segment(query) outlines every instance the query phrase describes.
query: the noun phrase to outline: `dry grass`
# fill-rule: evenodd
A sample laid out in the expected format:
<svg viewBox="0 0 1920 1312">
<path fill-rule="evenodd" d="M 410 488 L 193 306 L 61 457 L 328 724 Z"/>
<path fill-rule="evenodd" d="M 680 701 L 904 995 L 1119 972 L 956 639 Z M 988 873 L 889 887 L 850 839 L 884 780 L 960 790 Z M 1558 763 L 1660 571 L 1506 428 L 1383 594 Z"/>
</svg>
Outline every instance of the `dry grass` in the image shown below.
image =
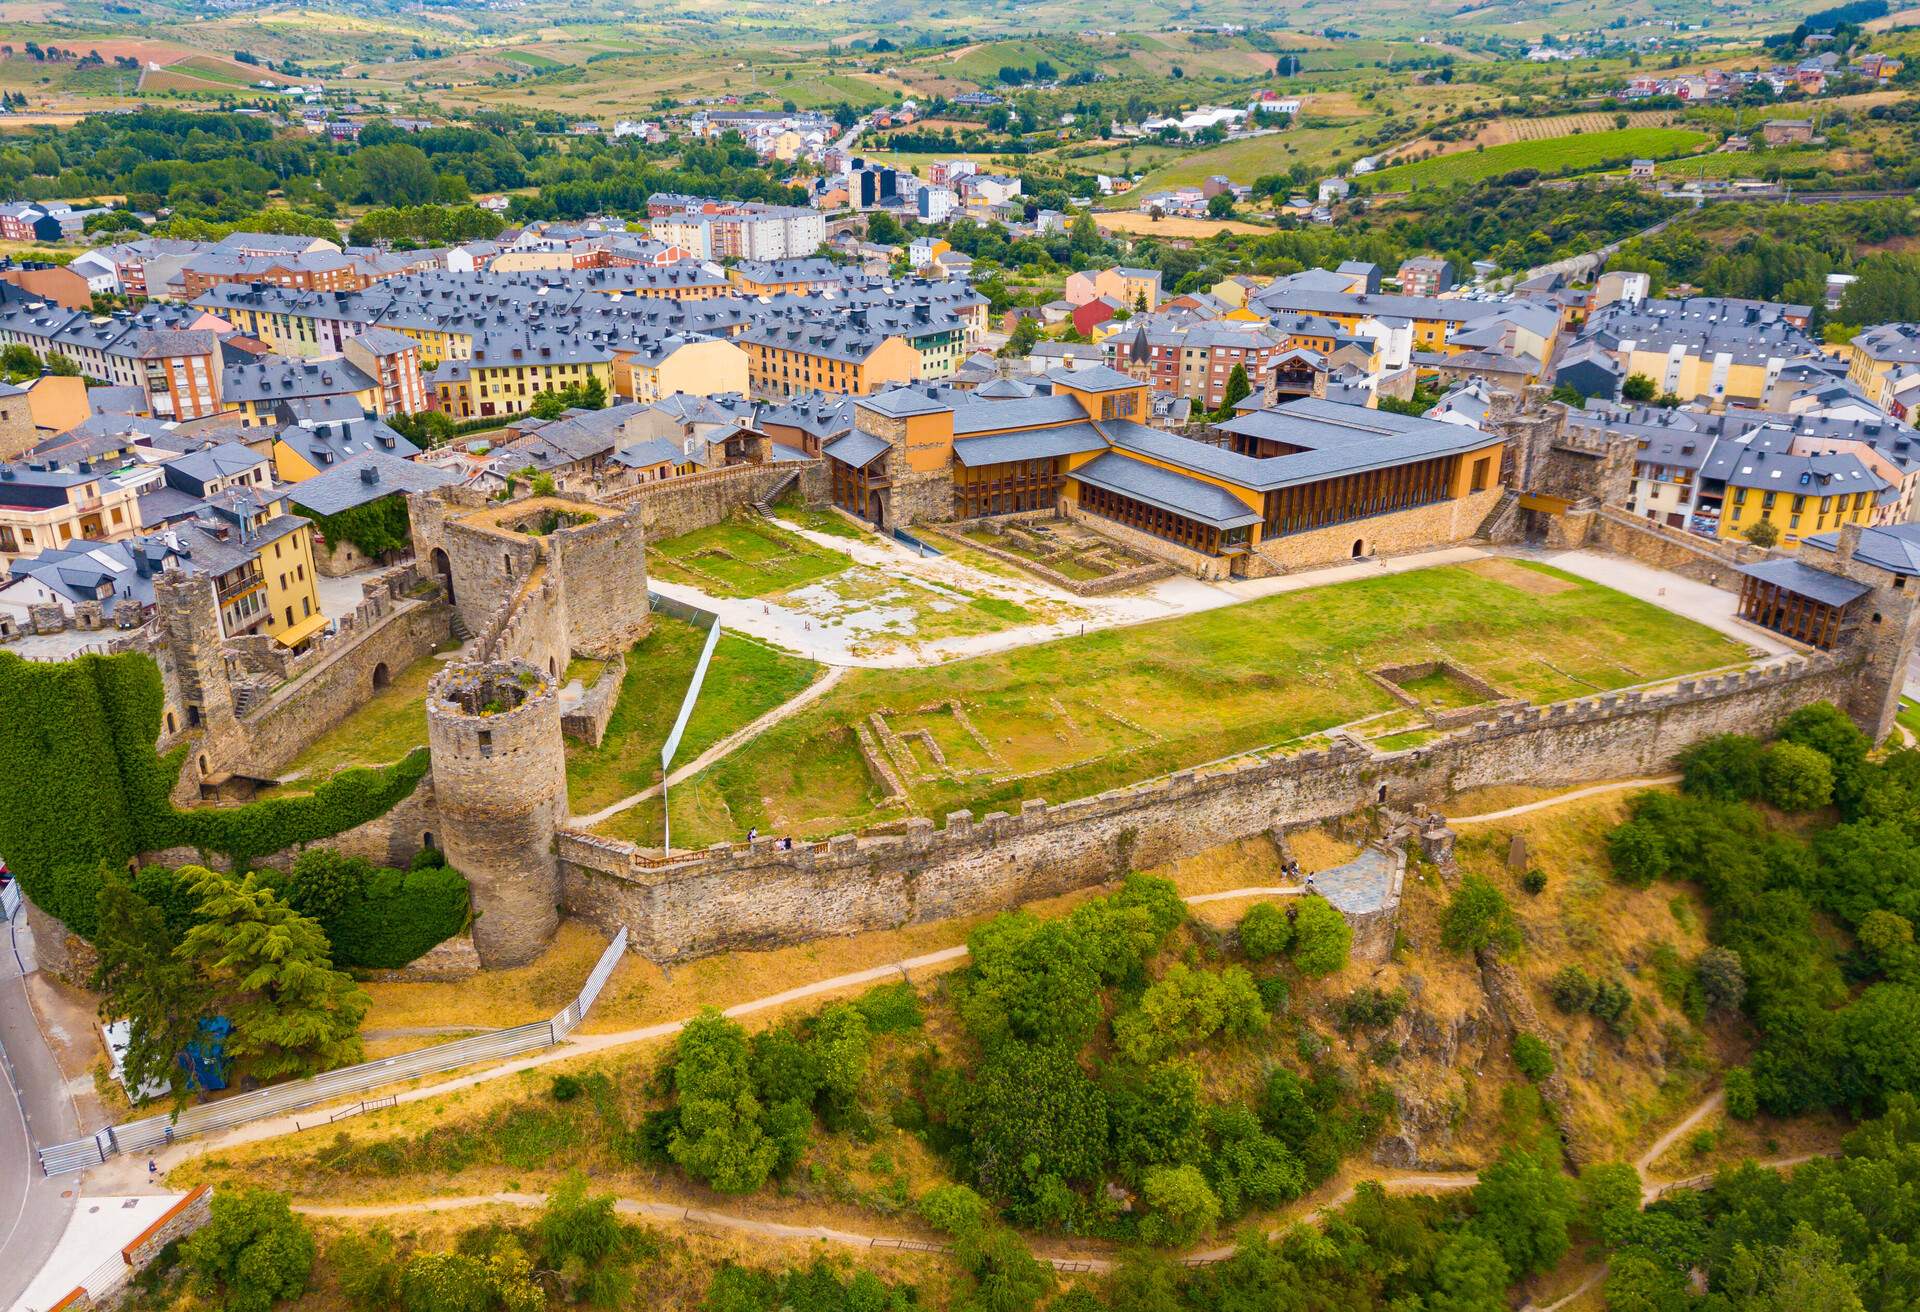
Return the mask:
<svg viewBox="0 0 1920 1312">
<path fill-rule="evenodd" d="M 1656 981 L 1657 950 L 1664 944 L 1681 962 L 1691 962 L 1705 947 L 1705 910 L 1694 891 L 1664 884 L 1637 890 L 1613 880 L 1605 854 L 1604 835 L 1626 817 L 1631 791 L 1588 798 L 1472 829 L 1461 837 L 1457 854 L 1463 867 L 1486 876 L 1506 892 L 1525 931 L 1526 947 L 1513 961 L 1532 989 L 1535 1008 L 1558 1040 L 1560 1065 L 1572 1094 L 1575 1129 L 1588 1142 L 1624 1158 L 1693 1101 L 1723 1056 L 1714 1035 L 1702 1032 L 1661 992 Z M 1569 963 L 1628 985 L 1636 1003 L 1632 1033 L 1618 1037 L 1591 1016 L 1561 1016 L 1546 995 L 1546 982 Z M 1515 833 L 1525 840 L 1528 866 L 1545 871 L 1548 887 L 1536 897 L 1522 892 L 1506 859 Z"/>
<path fill-rule="evenodd" d="M 363 1026 L 370 1031 L 473 1024 L 478 1028 L 505 1028 L 550 1017 L 576 995 L 607 942 L 598 932 L 578 921 L 564 921 L 551 946 L 534 962 L 522 967 L 488 971 L 460 981 L 428 983 L 368 983 L 363 986 L 373 1000 Z M 614 991 L 612 981 L 603 1001 Z M 616 971 L 615 982 L 619 980 L 624 971 Z"/>
<path fill-rule="evenodd" d="M 1508 559 L 1497 557 L 1486 557 L 1466 563 L 1463 568 L 1488 579 L 1513 586 L 1534 595 L 1552 595 L 1572 590 L 1579 585 L 1571 580 L 1528 568 Z"/>
<path fill-rule="evenodd" d="M 1775 1161 L 1834 1151 L 1853 1126 L 1842 1113 L 1827 1111 L 1794 1118 L 1778 1118 L 1764 1115 L 1742 1122 L 1718 1113 L 1702 1121 L 1697 1131 L 1682 1138 L 1651 1164 L 1649 1179 L 1660 1181 L 1680 1180 L 1733 1166 L 1745 1161 Z"/>
<path fill-rule="evenodd" d="M 1273 232 L 1271 227 L 1234 220 L 1196 219 L 1169 216 L 1156 220 L 1149 214 L 1135 210 L 1094 212 L 1093 219 L 1100 230 L 1182 238 L 1200 238 L 1211 237 L 1222 231 L 1255 235 Z"/>
</svg>

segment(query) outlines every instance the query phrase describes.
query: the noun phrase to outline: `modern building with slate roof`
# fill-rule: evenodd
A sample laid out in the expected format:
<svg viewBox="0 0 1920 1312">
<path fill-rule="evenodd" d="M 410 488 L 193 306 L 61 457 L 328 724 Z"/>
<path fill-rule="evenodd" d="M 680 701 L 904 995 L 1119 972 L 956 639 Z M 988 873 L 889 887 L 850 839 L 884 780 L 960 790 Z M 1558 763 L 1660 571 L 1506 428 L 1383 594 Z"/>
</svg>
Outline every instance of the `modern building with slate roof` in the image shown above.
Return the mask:
<svg viewBox="0 0 1920 1312">
<path fill-rule="evenodd" d="M 1202 440 L 1145 425 L 1152 412 L 1148 383 L 1103 367 L 1048 372 L 1031 395 L 906 386 L 855 400 L 853 429 L 825 445 L 834 503 L 883 527 L 915 520 L 1066 513 L 1201 577 L 1258 576 L 1275 570 L 1459 541 L 1475 533 L 1500 498 L 1503 438 L 1467 427 L 1307 398 L 1276 407 L 1243 411 Z"/>
</svg>

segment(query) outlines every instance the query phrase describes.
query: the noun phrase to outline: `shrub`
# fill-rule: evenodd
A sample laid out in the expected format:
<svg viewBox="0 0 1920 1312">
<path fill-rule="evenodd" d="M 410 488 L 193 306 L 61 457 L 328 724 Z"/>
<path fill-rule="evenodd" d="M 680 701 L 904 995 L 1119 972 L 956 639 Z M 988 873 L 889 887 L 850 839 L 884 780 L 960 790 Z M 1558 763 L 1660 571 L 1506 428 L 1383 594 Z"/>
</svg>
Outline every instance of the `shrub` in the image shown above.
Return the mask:
<svg viewBox="0 0 1920 1312">
<path fill-rule="evenodd" d="M 1744 1001 L 1747 983 L 1744 967 L 1738 954 L 1723 946 L 1712 946 L 1703 951 L 1694 966 L 1704 1001 L 1710 1010 L 1723 1014 L 1738 1012 Z"/>
<path fill-rule="evenodd" d="M 1554 1071 L 1555 1061 L 1551 1050 L 1546 1043 L 1533 1034 L 1518 1031 L 1513 1038 L 1510 1051 L 1516 1068 L 1527 1078 L 1537 1083 L 1549 1077 Z"/>
<path fill-rule="evenodd" d="M 1868 754 L 1871 744 L 1851 718 L 1830 703 L 1820 702 L 1797 709 L 1784 719 L 1778 729 L 1779 739 L 1814 749 L 1826 757 L 1832 771 L 1834 800 L 1849 818 L 1856 814 L 1863 799 Z"/>
<path fill-rule="evenodd" d="M 1637 887 L 1645 887 L 1668 872 L 1669 861 L 1664 840 L 1656 827 L 1645 820 L 1634 820 L 1616 827 L 1608 837 L 1608 855 L 1616 875 L 1624 882 Z"/>
<path fill-rule="evenodd" d="M 1726 734 L 1702 740 L 1679 754 L 1684 790 L 1689 793 L 1721 801 L 1743 801 L 1759 795 L 1762 787 L 1762 747 L 1758 741 L 1746 735 Z"/>
<path fill-rule="evenodd" d="M 1149 1211 L 1140 1224 L 1141 1237 L 1149 1244 L 1175 1246 L 1189 1244 L 1211 1230 L 1221 1218 L 1221 1204 L 1199 1169 L 1189 1165 L 1156 1168 L 1147 1172 L 1142 1181 L 1141 1196 Z"/>
<path fill-rule="evenodd" d="M 1590 1012 L 1601 1020 L 1617 1033 L 1622 1034 L 1630 1032 L 1633 1027 L 1632 1005 L 1633 1001 L 1632 994 L 1623 983 L 1613 979 L 1596 982 L 1594 998 L 1589 1007 Z"/>
<path fill-rule="evenodd" d="M 1266 902 L 1256 904 L 1241 919 L 1238 929 L 1238 942 L 1242 954 L 1252 961 L 1260 961 L 1279 956 L 1292 947 L 1295 935 L 1294 924 L 1276 903 Z"/>
<path fill-rule="evenodd" d="M 1340 1003 L 1340 1020 L 1343 1029 L 1378 1029 L 1392 1023 L 1404 1010 L 1407 1000 L 1404 991 L 1399 989 L 1388 991 L 1369 985 L 1354 990 Z"/>
<path fill-rule="evenodd" d="M 1352 929 L 1342 914 L 1321 896 L 1309 896 L 1298 899 L 1294 924 L 1293 962 L 1303 974 L 1316 977 L 1334 974 L 1346 965 L 1352 945 Z"/>
<path fill-rule="evenodd" d="M 569 1102 L 580 1096 L 584 1087 L 579 1078 L 568 1074 L 561 1074 L 553 1077 L 550 1087 L 550 1095 L 557 1102 Z"/>
<path fill-rule="evenodd" d="M 493 1284 L 487 1265 L 479 1259 L 459 1253 L 431 1253 L 420 1253 L 408 1261 L 400 1279 L 401 1302 L 406 1312 L 490 1312 L 493 1302 Z"/>
<path fill-rule="evenodd" d="M 963 1184 L 952 1184 L 934 1188 L 920 1199 L 919 1212 L 928 1225 L 948 1235 L 956 1237 L 977 1233 L 987 1224 L 991 1211 L 989 1204 L 975 1191 Z"/>
<path fill-rule="evenodd" d="M 328 936 L 337 965 L 385 970 L 402 967 L 466 928 L 470 918 L 470 896 L 465 876 L 443 864 L 418 866 L 407 871 L 374 867 L 364 859 L 345 856 L 315 847 L 300 854 L 286 887 L 287 901 L 318 921 Z"/>
<path fill-rule="evenodd" d="M 1530 869 L 1523 874 L 1519 882 L 1522 890 L 1530 895 L 1537 895 L 1544 891 L 1548 882 L 1548 878 L 1544 870 L 1536 867 Z"/>
<path fill-rule="evenodd" d="M 1595 981 L 1579 965 L 1564 966 L 1552 976 L 1548 984 L 1548 993 L 1556 1008 L 1566 1014 L 1581 1014 L 1589 1011 L 1593 1003 L 1597 987 Z"/>
<path fill-rule="evenodd" d="M 920 1028 L 925 1022 L 914 985 L 903 981 L 873 988 L 854 1001 L 853 1005 L 864 1018 L 870 1032 L 875 1035 L 902 1032 Z"/>
<path fill-rule="evenodd" d="M 1117 1047 L 1131 1060 L 1144 1065 L 1170 1052 L 1192 1048 L 1223 1032 L 1242 1037 L 1264 1029 L 1267 1015 L 1251 977 L 1243 967 L 1231 966 L 1219 972 L 1192 969 L 1178 962 L 1144 992 L 1135 1008 L 1117 1016 L 1113 1027 Z"/>
<path fill-rule="evenodd" d="M 264 1312 L 276 1302 L 300 1296 L 306 1289 L 315 1255 L 315 1242 L 305 1222 L 292 1213 L 286 1195 L 255 1188 L 215 1192 L 209 1222 L 181 1244 L 181 1258 L 198 1288 L 228 1312 Z"/>
<path fill-rule="evenodd" d="M 1728 1068 L 1723 1085 L 1726 1113 L 1737 1120 L 1751 1120 L 1758 1112 L 1757 1094 L 1752 1073 L 1746 1066 Z"/>
<path fill-rule="evenodd" d="M 334 1272 L 342 1293 L 358 1312 L 385 1312 L 399 1300 L 401 1268 L 394 1256 L 392 1238 L 385 1230 L 376 1230 L 367 1236 L 351 1233 L 343 1235 L 328 1247 L 328 1265 Z"/>
<path fill-rule="evenodd" d="M 1442 919 L 1442 941 L 1454 951 L 1507 950 L 1518 947 L 1522 940 L 1519 925 L 1503 893 L 1483 876 L 1469 873 L 1462 878 Z"/>
<path fill-rule="evenodd" d="M 1832 767 L 1827 757 L 1814 748 L 1788 741 L 1777 741 L 1764 748 L 1762 764 L 1763 794 L 1767 801 L 1785 811 L 1804 811 L 1827 805 L 1832 800 L 1834 781 Z"/>
<path fill-rule="evenodd" d="M 755 1096 L 748 1068 L 748 1044 L 742 1028 L 710 1008 L 688 1022 L 677 1041 L 672 1076 L 679 1118 L 668 1146 L 672 1159 L 690 1174 L 725 1193 L 747 1193 L 760 1188 L 777 1165 L 778 1147 L 766 1134 L 762 1104 Z"/>
</svg>

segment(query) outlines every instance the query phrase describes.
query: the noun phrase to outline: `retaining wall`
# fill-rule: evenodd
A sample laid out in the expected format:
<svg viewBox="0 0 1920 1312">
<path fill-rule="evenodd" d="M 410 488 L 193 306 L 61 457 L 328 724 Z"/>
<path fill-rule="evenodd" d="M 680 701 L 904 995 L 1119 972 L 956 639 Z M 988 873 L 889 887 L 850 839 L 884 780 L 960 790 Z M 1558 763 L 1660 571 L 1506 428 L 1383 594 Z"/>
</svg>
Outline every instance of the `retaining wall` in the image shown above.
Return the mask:
<svg viewBox="0 0 1920 1312">
<path fill-rule="evenodd" d="M 1390 754 L 1342 741 L 1332 748 L 1200 775 L 1187 770 L 1155 782 L 1057 806 L 1028 800 L 1017 815 L 955 812 L 939 830 L 926 818 L 909 819 L 903 833 L 846 835 L 781 851 L 773 837 L 671 859 L 648 856 L 627 843 L 567 830 L 558 835 L 565 907 L 604 928 L 627 924 L 632 949 L 656 960 L 680 960 L 729 949 L 756 948 L 999 909 L 1084 886 L 1283 826 L 1325 821 L 1382 801 L 1438 803 L 1454 791 L 1505 784 L 1553 786 L 1657 772 L 1688 744 L 1716 733 L 1765 731 L 1791 710 L 1815 700 L 1845 701 L 1853 668 L 1817 653 L 1753 671 L 1506 713 L 1424 746 Z"/>
<path fill-rule="evenodd" d="M 636 486 L 602 496 L 607 503 L 625 508 L 640 507 L 647 541 L 671 538 L 723 522 L 736 510 L 762 499 L 799 468 L 801 473 L 799 488 L 801 499 L 813 505 L 827 501 L 828 477 L 824 459 L 804 463 L 784 462 L 755 465 L 738 465 Z"/>
</svg>

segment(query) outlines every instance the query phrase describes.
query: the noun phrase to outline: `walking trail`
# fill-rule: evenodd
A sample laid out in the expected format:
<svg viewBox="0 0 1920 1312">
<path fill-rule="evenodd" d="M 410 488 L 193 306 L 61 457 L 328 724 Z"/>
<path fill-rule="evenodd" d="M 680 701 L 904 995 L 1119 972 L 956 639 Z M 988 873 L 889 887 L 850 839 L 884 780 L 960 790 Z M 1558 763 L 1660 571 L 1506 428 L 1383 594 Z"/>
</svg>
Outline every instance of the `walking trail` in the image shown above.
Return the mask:
<svg viewBox="0 0 1920 1312">
<path fill-rule="evenodd" d="M 615 1207 L 620 1213 L 665 1222 L 701 1226 L 770 1239 L 827 1242 L 844 1246 L 945 1252 L 947 1245 L 919 1238 L 869 1234 L 823 1226 L 796 1225 L 648 1199 L 619 1198 Z M 554 1062 L 671 1037 L 685 1027 L 684 1019 L 604 1034 L 577 1035 L 554 1048 L 437 1083 L 398 1092 L 395 1103 L 409 1103 L 442 1096 Z M 949 967 L 968 956 L 963 944 L 802 985 L 728 1007 L 722 1014 L 736 1018 L 883 981 L 913 978 L 915 972 Z M 312 1216 L 352 1218 L 431 1213 L 490 1205 L 532 1208 L 545 1205 L 544 1193 L 502 1192 L 361 1205 L 296 1205 L 296 1210 Z M 322 1109 L 306 1109 L 306 1126 L 294 1115 L 263 1119 L 217 1135 L 177 1143 L 153 1155 L 164 1173 L 192 1156 L 286 1136 L 328 1121 Z M 1674 1189 L 1705 1186 L 1712 1174 L 1660 1183 L 1646 1180 L 1651 1164 L 1722 1105 L 1723 1094 L 1715 1091 L 1654 1142 L 1634 1164 L 1643 1184 L 1643 1203 Z M 1401 1172 L 1362 1177 L 1391 1192 L 1447 1191 L 1471 1188 L 1479 1178 L 1475 1172 Z M 139 1158 L 118 1157 L 89 1173 L 87 1194 L 152 1190 Z M 1562 804 L 1596 793 L 1671 781 L 1665 778 L 1619 782 L 1576 791 L 1465 820 L 1491 820 Z M 1230 900 L 1299 895 L 1302 888 L 1254 886 L 1187 896 L 1182 900 L 1194 906 Z M 1106 1272 L 1115 1265 L 1111 1259 L 1087 1253 L 1040 1255 L 1062 1272 Z M 1310 1224 L 1353 1199 L 1360 1179 L 1293 1219 Z M 1519 1312 L 1553 1312 L 1592 1286 L 1605 1272 L 1600 1270 L 1574 1291 L 1546 1307 L 1525 1306 Z M 1230 1245 L 1197 1251 L 1185 1260 L 1194 1265 L 1223 1261 L 1235 1251 Z M 1811 1159 L 1812 1154 L 1761 1165 L 1781 1169 Z"/>
<path fill-rule="evenodd" d="M 1588 797 L 1626 790 L 1647 788 L 1678 782 L 1682 776 L 1672 774 L 1652 778 L 1621 780 L 1585 787 L 1532 802 L 1482 814 L 1447 818 L 1449 825 L 1491 822 L 1534 812 Z"/>
</svg>

